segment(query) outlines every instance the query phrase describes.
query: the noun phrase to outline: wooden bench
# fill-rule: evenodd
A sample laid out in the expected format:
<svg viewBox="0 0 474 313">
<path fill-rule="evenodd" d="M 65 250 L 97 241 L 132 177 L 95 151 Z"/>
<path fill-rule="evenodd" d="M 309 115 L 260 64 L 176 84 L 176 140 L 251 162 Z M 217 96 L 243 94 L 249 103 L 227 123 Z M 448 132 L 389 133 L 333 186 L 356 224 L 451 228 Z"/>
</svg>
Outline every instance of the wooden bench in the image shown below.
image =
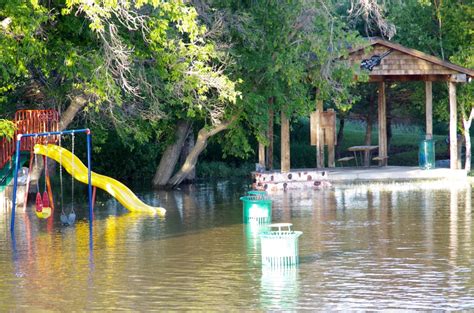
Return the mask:
<svg viewBox="0 0 474 313">
<path fill-rule="evenodd" d="M 342 167 L 344 166 L 342 165 L 346 162 L 350 162 L 349 161 L 354 159 L 354 157 L 352 156 L 347 156 L 349 157 L 345 157 L 337 159 L 337 162 L 340 162 L 341 166 Z"/>
<path fill-rule="evenodd" d="M 374 161 L 379 161 L 379 162 L 387 160 L 389 157 L 387 156 L 376 156 L 371 159 Z"/>
</svg>

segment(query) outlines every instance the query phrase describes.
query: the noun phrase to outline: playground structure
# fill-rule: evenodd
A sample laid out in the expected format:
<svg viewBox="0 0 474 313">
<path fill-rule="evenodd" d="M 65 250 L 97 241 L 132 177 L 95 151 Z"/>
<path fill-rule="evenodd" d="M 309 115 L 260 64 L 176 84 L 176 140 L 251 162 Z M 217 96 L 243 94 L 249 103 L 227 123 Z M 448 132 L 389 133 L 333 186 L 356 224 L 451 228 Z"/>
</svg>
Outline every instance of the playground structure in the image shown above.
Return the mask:
<svg viewBox="0 0 474 313">
<path fill-rule="evenodd" d="M 36 214 L 41 218 L 48 218 L 54 210 L 54 203 L 47 166 L 46 158 L 54 159 L 73 177 L 72 182 L 76 179 L 83 183 L 88 184 L 89 200 L 89 217 L 91 228 L 93 217 L 93 204 L 95 196 L 95 188 L 98 187 L 106 191 L 115 198 L 126 208 L 130 211 L 139 212 L 147 212 L 163 216 L 166 212 L 165 208 L 149 206 L 144 203 L 128 188 L 123 184 L 114 179 L 91 171 L 91 133 L 89 129 L 66 130 L 59 131 L 59 114 L 54 110 L 22 110 L 15 113 L 15 123 L 17 128 L 15 132 L 16 144 L 13 140 L 9 141 L 4 138 L 0 141 L 1 152 L 0 157 L 1 182 L 6 185 L 13 178 L 12 210 L 10 230 L 14 234 L 16 201 L 17 203 L 18 175 L 21 165 L 26 161 L 21 158 L 22 154 L 29 153 L 30 157 L 28 177 L 26 183 L 24 207 L 26 205 L 33 159 L 37 164 L 37 156 L 42 155 L 44 159 L 45 171 L 45 189 L 42 198 L 38 188 L 36 203 Z M 84 165 L 78 157 L 74 155 L 74 135 L 85 133 L 87 137 L 87 166 Z M 71 135 L 72 139 L 72 153 L 61 146 L 61 136 Z M 68 217 L 61 215 L 61 221 L 66 224 L 74 224 L 75 214 L 73 209 Z M 62 169 L 60 166 L 61 190 L 62 199 Z M 91 190 L 94 185 L 94 191 Z M 59 146 L 55 144 L 59 142 Z"/>
<path fill-rule="evenodd" d="M 14 122 L 16 127 L 14 138 L 17 138 L 18 134 L 28 134 L 50 132 L 57 132 L 59 129 L 59 123 L 60 119 L 59 114 L 56 110 L 18 110 L 15 114 Z M 14 140 L 9 140 L 6 138 L 0 138 L 0 185 L 7 186 L 13 177 L 12 173 L 14 160 L 16 153 L 16 146 Z M 21 163 L 26 162 L 25 155 L 30 153 L 35 143 L 46 143 L 46 141 L 53 143 L 57 142 L 58 138 L 56 135 L 55 137 L 46 139 L 45 137 L 34 138 L 32 137 L 25 138 L 21 143 L 20 150 L 22 158 Z"/>
<path fill-rule="evenodd" d="M 93 186 L 104 190 L 117 199 L 124 207 L 133 212 L 145 212 L 156 213 L 163 216 L 165 213 L 165 209 L 160 207 L 155 207 L 149 206 L 144 203 L 126 186 L 113 178 L 92 172 L 89 173 L 90 168 L 85 166 L 80 159 L 69 151 L 59 146 L 50 144 L 48 146 L 37 144 L 34 148 L 34 153 L 46 156 L 60 163 L 76 180 L 86 184 L 90 183 Z M 92 178 L 88 178 L 90 174 Z"/>
</svg>

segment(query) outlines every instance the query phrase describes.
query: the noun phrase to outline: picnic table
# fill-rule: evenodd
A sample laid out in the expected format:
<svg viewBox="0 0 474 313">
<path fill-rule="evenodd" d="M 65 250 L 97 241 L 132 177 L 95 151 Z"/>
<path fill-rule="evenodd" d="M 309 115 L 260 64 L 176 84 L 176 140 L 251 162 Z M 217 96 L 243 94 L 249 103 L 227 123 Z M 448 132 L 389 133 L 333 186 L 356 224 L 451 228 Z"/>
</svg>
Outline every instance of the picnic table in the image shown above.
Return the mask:
<svg viewBox="0 0 474 313">
<path fill-rule="evenodd" d="M 354 153 L 355 163 L 356 161 L 356 166 L 359 166 L 358 159 L 358 153 L 360 156 L 360 163 L 362 166 L 362 160 L 365 167 L 369 167 L 370 165 L 371 155 L 372 151 L 378 149 L 378 145 L 360 145 L 358 146 L 352 146 L 348 148 L 348 151 L 350 151 Z"/>
</svg>

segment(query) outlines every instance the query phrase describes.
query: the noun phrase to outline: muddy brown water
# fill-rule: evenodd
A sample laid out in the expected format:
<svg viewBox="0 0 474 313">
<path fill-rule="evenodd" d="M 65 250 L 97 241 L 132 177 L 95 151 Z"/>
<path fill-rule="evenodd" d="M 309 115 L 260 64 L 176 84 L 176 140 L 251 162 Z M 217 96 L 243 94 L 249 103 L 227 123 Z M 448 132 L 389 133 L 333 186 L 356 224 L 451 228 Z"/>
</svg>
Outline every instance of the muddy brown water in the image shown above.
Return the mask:
<svg viewBox="0 0 474 313">
<path fill-rule="evenodd" d="M 242 224 L 242 204 L 238 199 L 247 189 L 247 183 L 224 181 L 187 187 L 176 191 L 143 191 L 138 194 L 148 203 L 167 207 L 167 218 L 162 219 L 147 215 L 129 214 L 116 202 L 105 197 L 96 204 L 91 250 L 86 201 L 74 204 L 79 220 L 73 228 L 60 225 L 58 209 L 52 222 L 37 220 L 30 206 L 26 213 L 17 212 L 15 242 L 10 237 L 8 212 L 0 212 L 0 311 L 50 310 L 54 311 L 115 310 L 140 311 L 185 310 L 220 311 L 224 310 L 251 311 L 349 310 L 407 309 L 420 310 L 474 310 L 474 230 L 471 186 L 462 184 L 430 183 L 372 184 L 335 187 L 327 190 L 295 191 L 273 195 L 272 222 L 292 222 L 294 229 L 304 232 L 299 241 L 300 266 L 281 270 L 262 269 L 258 234 L 259 228 Z"/>
</svg>

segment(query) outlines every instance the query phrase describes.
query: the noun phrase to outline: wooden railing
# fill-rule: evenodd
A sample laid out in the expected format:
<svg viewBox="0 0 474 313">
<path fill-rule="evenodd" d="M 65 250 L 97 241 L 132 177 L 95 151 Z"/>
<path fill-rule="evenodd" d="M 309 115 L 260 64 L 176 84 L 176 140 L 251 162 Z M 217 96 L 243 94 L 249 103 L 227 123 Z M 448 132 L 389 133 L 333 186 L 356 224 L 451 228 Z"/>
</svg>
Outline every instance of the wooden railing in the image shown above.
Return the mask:
<svg viewBox="0 0 474 313">
<path fill-rule="evenodd" d="M 1 138 L 0 141 L 0 169 L 2 169 L 7 163 L 11 161 L 13 155 L 15 150 L 15 143 L 14 139 Z"/>
<path fill-rule="evenodd" d="M 3 138 L 0 139 L 0 169 L 4 167 L 7 163 L 12 161 L 12 158 L 15 152 L 15 142 L 18 134 L 26 134 L 57 131 L 59 130 L 59 120 L 60 122 L 59 113 L 55 110 L 20 110 L 15 113 L 15 121 L 16 129 L 14 138 L 10 140 Z M 56 137 L 50 138 L 52 137 L 28 137 L 21 141 L 21 151 L 31 151 L 36 143 L 40 143 L 43 144 L 57 142 L 58 138 Z"/>
</svg>

